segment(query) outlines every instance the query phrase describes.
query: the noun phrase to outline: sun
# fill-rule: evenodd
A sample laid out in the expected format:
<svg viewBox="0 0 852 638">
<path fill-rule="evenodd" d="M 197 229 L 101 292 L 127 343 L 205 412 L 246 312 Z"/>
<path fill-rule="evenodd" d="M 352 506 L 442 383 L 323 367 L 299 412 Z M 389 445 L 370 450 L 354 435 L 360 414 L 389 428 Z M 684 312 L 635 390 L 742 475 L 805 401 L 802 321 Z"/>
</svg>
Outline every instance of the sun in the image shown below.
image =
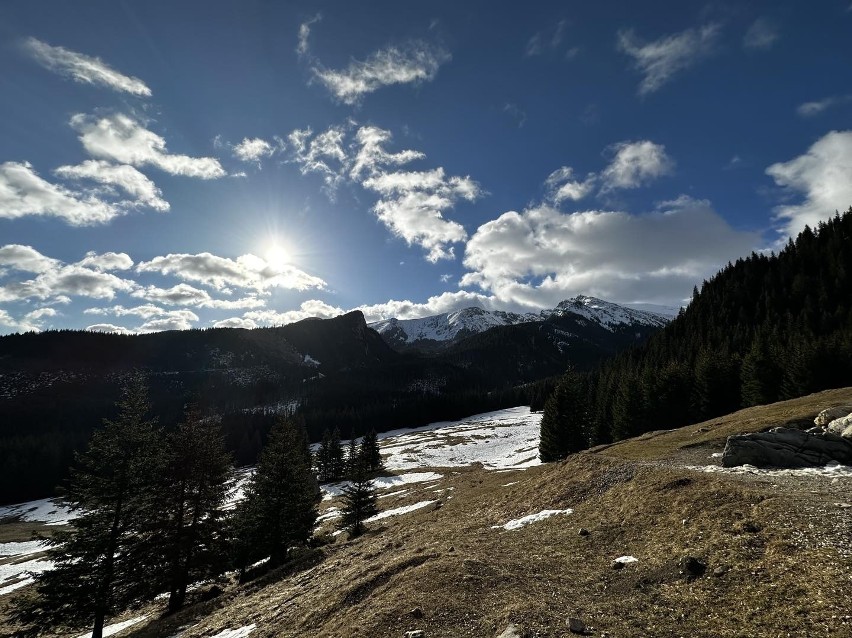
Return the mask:
<svg viewBox="0 0 852 638">
<path fill-rule="evenodd" d="M 267 243 L 263 252 L 263 258 L 270 266 L 277 270 L 282 270 L 290 264 L 292 260 L 292 253 L 283 242 L 278 240 Z"/>
</svg>

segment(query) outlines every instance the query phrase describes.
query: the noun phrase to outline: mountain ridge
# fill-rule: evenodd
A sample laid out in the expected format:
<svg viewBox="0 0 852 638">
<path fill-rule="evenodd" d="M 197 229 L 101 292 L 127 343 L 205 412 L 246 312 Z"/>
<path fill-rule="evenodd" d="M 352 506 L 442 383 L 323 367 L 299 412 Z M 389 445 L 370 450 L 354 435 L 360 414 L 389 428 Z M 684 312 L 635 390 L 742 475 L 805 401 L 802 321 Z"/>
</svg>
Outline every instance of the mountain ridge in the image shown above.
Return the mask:
<svg viewBox="0 0 852 638">
<path fill-rule="evenodd" d="M 554 309 L 546 309 L 536 313 L 517 313 L 499 310 L 490 311 L 474 306 L 455 311 L 413 319 L 391 318 L 367 323 L 391 346 L 398 349 L 410 349 L 440 350 L 469 336 L 481 333 L 496 327 L 517 325 L 525 323 L 544 322 L 555 317 L 573 315 L 599 325 L 610 332 L 634 326 L 661 328 L 672 319 L 674 309 L 658 306 L 659 312 L 648 311 L 649 304 L 639 304 L 642 308 L 637 308 L 584 295 L 578 295 L 560 302 Z"/>
</svg>

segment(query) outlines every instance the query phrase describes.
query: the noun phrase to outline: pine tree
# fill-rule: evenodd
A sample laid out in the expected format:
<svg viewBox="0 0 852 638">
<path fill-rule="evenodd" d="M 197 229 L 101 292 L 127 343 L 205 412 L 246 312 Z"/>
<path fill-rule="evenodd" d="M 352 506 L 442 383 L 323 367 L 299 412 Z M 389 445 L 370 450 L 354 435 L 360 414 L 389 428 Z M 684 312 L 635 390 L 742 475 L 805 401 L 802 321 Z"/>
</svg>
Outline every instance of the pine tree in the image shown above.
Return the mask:
<svg viewBox="0 0 852 638">
<path fill-rule="evenodd" d="M 339 529 L 347 531 L 352 538 L 364 533 L 364 521 L 377 513 L 376 502 L 377 498 L 376 489 L 369 478 L 365 464 L 363 460 L 357 464 L 350 483 L 344 488 L 343 493 L 344 504 L 339 526 Z"/>
<path fill-rule="evenodd" d="M 540 439 L 539 454 L 542 461 L 547 462 L 563 459 L 569 454 L 585 449 L 588 445 L 588 417 L 586 391 L 579 375 L 575 370 L 569 369 L 558 384 L 550 398 L 546 402 L 540 428 Z"/>
<path fill-rule="evenodd" d="M 383 463 L 375 429 L 372 429 L 366 433 L 362 439 L 360 449 L 360 454 L 364 460 L 366 467 L 369 472 L 375 472 L 383 470 Z"/>
<path fill-rule="evenodd" d="M 329 443 L 328 460 L 329 480 L 339 480 L 345 476 L 345 462 L 339 429 L 334 427 Z"/>
<path fill-rule="evenodd" d="M 356 474 L 358 465 L 361 461 L 360 450 L 354 432 L 351 432 L 348 444 L 345 466 L 346 468 L 346 475 L 350 478 Z"/>
<path fill-rule="evenodd" d="M 331 433 L 329 429 L 325 429 L 322 439 L 315 458 L 315 463 L 318 477 L 321 482 L 326 482 L 332 480 L 331 453 Z"/>
<path fill-rule="evenodd" d="M 162 438 L 154 420 L 148 417 L 149 407 L 145 380 L 138 374 L 124 387 L 118 405 L 118 416 L 113 420 L 105 419 L 103 427 L 94 433 L 86 451 L 77 455 L 68 485 L 60 500 L 78 513 L 69 530 L 56 533 L 49 540 L 49 560 L 54 561 L 54 569 L 36 577 L 37 596 L 22 603 L 16 614 L 19 619 L 42 627 L 58 624 L 76 625 L 86 623 L 92 624 L 92 638 L 102 638 L 105 618 L 153 594 L 152 569 L 156 559 L 150 555 L 151 546 L 145 532 L 156 517 L 153 506 L 156 482 L 162 470 Z"/>
<path fill-rule="evenodd" d="M 185 600 L 189 583 L 221 575 L 225 569 L 225 514 L 223 508 L 233 481 L 233 467 L 231 458 L 226 450 L 218 420 L 211 417 L 203 418 L 197 406 L 190 406 L 176 432 L 169 437 L 166 470 L 160 486 L 160 503 L 163 516 L 161 534 L 157 534 L 157 543 L 161 547 L 166 567 L 163 589 L 170 592 L 168 608 L 171 612 L 181 609 Z"/>
<path fill-rule="evenodd" d="M 268 557 L 271 566 L 278 566 L 286 560 L 289 548 L 304 544 L 310 539 L 317 516 L 316 507 L 320 497 L 316 479 L 311 467 L 311 460 L 304 431 L 291 418 L 283 418 L 273 426 L 255 472 L 248 484 L 245 498 L 238 506 L 235 525 L 238 568 L 242 570 L 251 562 Z"/>
<path fill-rule="evenodd" d="M 783 373 L 776 356 L 771 350 L 767 339 L 761 334 L 754 339 L 751 347 L 743 360 L 741 371 L 742 399 L 742 405 L 746 407 L 771 403 L 778 400 L 780 396 Z"/>
</svg>

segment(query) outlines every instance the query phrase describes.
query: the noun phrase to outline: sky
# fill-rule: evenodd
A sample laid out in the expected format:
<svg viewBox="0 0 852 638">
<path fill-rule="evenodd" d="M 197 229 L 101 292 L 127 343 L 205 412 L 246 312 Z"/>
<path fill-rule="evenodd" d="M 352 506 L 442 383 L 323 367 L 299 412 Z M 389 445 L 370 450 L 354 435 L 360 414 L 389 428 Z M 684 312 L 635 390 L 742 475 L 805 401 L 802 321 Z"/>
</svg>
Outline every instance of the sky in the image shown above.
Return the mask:
<svg viewBox="0 0 852 638">
<path fill-rule="evenodd" d="M 85 2 L 5 0 L 0 12 L 0 333 L 69 328 L 131 333 L 177 329 L 276 325 L 360 309 L 369 321 L 426 316 L 468 307 L 536 312 L 580 293 L 622 303 L 682 305 L 700 283 L 728 262 L 756 251 L 777 250 L 802 229 L 852 206 L 852 5 L 849 0 L 746 2 L 346 2 L 91 0 Z"/>
</svg>

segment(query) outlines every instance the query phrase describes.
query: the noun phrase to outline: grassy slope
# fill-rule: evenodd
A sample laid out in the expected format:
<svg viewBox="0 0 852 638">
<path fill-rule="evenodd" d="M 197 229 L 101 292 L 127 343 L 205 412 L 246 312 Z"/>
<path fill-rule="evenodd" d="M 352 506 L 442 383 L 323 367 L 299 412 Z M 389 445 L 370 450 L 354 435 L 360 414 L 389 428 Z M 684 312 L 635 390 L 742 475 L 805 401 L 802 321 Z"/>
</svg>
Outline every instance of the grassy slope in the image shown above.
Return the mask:
<svg viewBox="0 0 852 638">
<path fill-rule="evenodd" d="M 429 498 L 442 498 L 443 506 L 380 521 L 366 537 L 325 546 L 318 558 L 287 574 L 274 574 L 259 582 L 229 589 L 223 596 L 131 632 L 139 638 L 166 638 L 182 625 L 191 625 L 182 636 L 194 638 L 253 623 L 259 626 L 250 636 L 400 637 L 409 629 L 425 629 L 427 637 L 498 636 L 510 622 L 518 624 L 527 636 L 568 636 L 566 617 L 579 614 L 598 636 L 851 636 L 852 626 L 849 593 L 852 582 L 852 510 L 836 503 L 852 503 L 852 479 L 786 479 L 709 474 L 679 467 L 709 462 L 709 453 L 720 449 L 726 435 L 813 416 L 822 408 L 852 401 L 852 388 L 747 410 L 705 423 L 618 444 L 524 472 L 496 473 L 477 469 L 447 470 L 438 488 L 455 488 L 437 495 L 420 484 L 412 494 L 380 501 L 381 507 L 393 507 Z M 490 527 L 542 509 L 575 509 L 571 516 L 557 516 L 511 533 Z M 679 559 L 689 554 L 707 561 L 706 575 L 690 580 L 678 568 Z M 640 561 L 616 572 L 609 564 L 623 553 L 635 555 Z M 424 612 L 421 619 L 409 613 L 417 606 Z M 588 537 L 577 534 L 580 526 L 590 531 Z"/>
</svg>

